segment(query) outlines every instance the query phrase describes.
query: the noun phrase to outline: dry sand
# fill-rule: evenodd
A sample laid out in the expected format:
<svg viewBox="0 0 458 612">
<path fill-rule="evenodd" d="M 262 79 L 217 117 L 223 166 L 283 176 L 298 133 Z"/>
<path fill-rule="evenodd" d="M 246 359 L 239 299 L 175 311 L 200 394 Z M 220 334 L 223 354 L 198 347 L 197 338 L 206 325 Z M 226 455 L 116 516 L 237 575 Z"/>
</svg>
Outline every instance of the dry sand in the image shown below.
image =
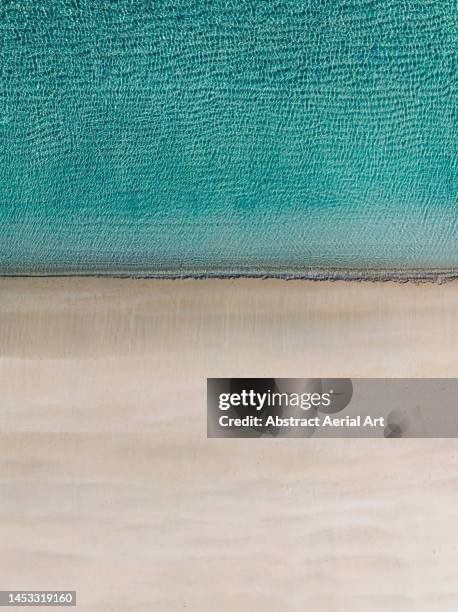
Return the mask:
<svg viewBox="0 0 458 612">
<path fill-rule="evenodd" d="M 458 605 L 456 514 L 458 503 L 458 440 L 206 440 L 206 376 L 349 377 L 456 377 L 458 373 L 458 282 L 441 285 L 247 280 L 169 281 L 98 279 L 1 279 L 0 286 L 0 537 L 2 544 L 0 571 L 2 589 L 77 589 L 79 610 L 86 612 L 159 612 L 348 611 L 457 611 Z"/>
</svg>

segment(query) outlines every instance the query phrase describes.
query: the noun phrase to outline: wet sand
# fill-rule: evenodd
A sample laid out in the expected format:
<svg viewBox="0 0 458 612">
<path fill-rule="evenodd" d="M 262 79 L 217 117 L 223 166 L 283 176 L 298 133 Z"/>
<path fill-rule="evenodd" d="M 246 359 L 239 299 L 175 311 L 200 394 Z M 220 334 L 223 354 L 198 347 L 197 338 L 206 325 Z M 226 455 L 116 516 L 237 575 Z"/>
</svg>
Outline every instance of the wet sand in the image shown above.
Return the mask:
<svg viewBox="0 0 458 612">
<path fill-rule="evenodd" d="M 317 282 L 272 280 L 174 281 L 59 278 L 53 279 L 0 279 L 0 501 L 0 538 L 4 547 L 0 567 L 3 589 L 77 589 L 78 609 L 89 612 L 170 611 L 319 611 L 457 610 L 455 508 L 458 502 L 458 442 L 454 440 L 206 440 L 206 377 L 384 377 L 456 377 L 458 373 L 458 282 L 427 284 Z"/>
</svg>

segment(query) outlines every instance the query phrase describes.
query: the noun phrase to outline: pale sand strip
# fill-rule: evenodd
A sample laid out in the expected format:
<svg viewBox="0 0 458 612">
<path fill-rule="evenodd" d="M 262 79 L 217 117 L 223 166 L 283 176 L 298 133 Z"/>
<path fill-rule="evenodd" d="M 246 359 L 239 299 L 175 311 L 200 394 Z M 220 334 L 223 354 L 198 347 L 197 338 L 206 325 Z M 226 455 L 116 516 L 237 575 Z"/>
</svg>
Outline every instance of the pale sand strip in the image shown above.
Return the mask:
<svg viewBox="0 0 458 612">
<path fill-rule="evenodd" d="M 261 281 L 156 281 L 100 279 L 4 279 L 0 281 L 0 490 L 1 588 L 78 589 L 78 609 L 85 612 L 224 611 L 454 611 L 458 609 L 456 510 L 458 503 L 458 442 L 454 440 L 206 440 L 205 383 L 206 376 L 458 376 L 458 283 L 435 285 Z"/>
</svg>

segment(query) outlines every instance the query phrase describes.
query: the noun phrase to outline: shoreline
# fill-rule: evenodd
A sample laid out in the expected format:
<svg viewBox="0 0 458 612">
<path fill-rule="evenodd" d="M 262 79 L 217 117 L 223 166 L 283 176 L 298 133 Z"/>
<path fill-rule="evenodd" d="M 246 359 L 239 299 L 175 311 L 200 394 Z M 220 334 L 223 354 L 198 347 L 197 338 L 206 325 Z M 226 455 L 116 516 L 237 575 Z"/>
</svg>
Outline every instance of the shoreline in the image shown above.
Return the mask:
<svg viewBox="0 0 458 612">
<path fill-rule="evenodd" d="M 291 281 L 295 280 L 312 281 L 375 282 L 414 283 L 429 283 L 442 284 L 458 280 L 458 269 L 433 269 L 429 270 L 419 269 L 353 269 L 348 270 L 335 268 L 327 270 L 316 268 L 307 270 L 249 271 L 238 270 L 234 271 L 227 270 L 205 271 L 194 270 L 177 272 L 173 271 L 148 272 L 142 271 L 122 271 L 116 272 L 96 271 L 92 272 L 76 271 L 37 273 L 0 273 L 0 279 L 24 278 L 28 279 L 51 278 L 96 278 L 170 280 L 234 280 L 241 279 L 264 280 L 280 280 Z"/>
</svg>

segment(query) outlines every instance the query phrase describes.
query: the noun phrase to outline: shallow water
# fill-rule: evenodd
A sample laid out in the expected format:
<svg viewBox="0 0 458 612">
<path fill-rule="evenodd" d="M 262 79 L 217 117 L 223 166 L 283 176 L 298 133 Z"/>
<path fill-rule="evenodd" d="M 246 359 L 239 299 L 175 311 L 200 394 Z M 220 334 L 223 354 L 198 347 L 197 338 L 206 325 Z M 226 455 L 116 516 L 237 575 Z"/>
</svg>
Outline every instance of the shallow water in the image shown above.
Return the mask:
<svg viewBox="0 0 458 612">
<path fill-rule="evenodd" d="M 393 1 L 307 2 L 139 2 L 95 3 L 79 2 L 4 4 L 0 9 L 3 44 L 0 50 L 0 273 L 107 272 L 268 272 L 309 268 L 429 269 L 458 267 L 457 149 L 456 91 L 454 76 L 457 25 L 453 2 L 446 0 L 418 3 Z"/>
</svg>

